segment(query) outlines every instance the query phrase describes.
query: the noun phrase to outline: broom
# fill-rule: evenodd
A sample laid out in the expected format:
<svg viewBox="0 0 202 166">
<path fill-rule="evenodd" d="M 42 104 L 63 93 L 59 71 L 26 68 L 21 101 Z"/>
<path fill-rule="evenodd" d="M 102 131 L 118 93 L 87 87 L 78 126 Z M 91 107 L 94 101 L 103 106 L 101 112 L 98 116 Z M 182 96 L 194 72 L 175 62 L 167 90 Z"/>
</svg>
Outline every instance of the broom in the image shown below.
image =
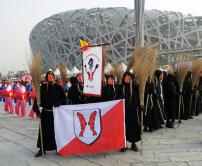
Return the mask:
<svg viewBox="0 0 202 166">
<path fill-rule="evenodd" d="M 113 70 L 110 71 L 110 74 L 114 76 L 116 80 L 117 84 L 120 84 L 122 73 L 124 72 L 120 67 L 118 64 L 112 64 Z"/>
<path fill-rule="evenodd" d="M 66 66 L 64 63 L 60 63 L 58 66 L 58 68 L 60 72 L 61 78 L 61 82 L 63 88 L 67 79 L 67 75 Z"/>
<path fill-rule="evenodd" d="M 190 67 L 186 62 L 188 61 L 185 61 L 189 58 L 186 56 L 181 56 L 183 57 L 179 57 L 179 61 L 177 65 L 177 78 L 179 85 L 180 93 L 179 97 L 178 116 L 178 128 L 179 126 L 180 121 L 181 103 L 182 97 L 181 95 L 184 81 L 187 73 L 190 69 Z"/>
<path fill-rule="evenodd" d="M 41 75 L 42 75 L 41 72 L 41 54 L 39 50 L 36 50 L 36 52 L 34 54 L 31 58 L 29 63 L 28 64 L 29 69 L 32 77 L 33 83 L 34 89 L 35 87 L 36 97 L 37 105 L 39 105 L 41 101 L 40 100 L 40 91 Z M 39 123 L 40 131 L 40 136 L 42 152 L 42 156 L 44 157 L 43 140 L 42 134 L 42 130 L 41 119 L 40 121 L 40 125 Z"/>
<path fill-rule="evenodd" d="M 195 59 L 193 60 L 192 61 L 192 89 L 193 91 L 196 84 L 197 80 L 199 76 L 199 74 L 202 68 L 202 65 L 201 60 Z M 193 96 L 193 92 L 191 95 L 190 103 L 189 112 L 189 117 L 191 113 L 192 104 Z"/>
<path fill-rule="evenodd" d="M 156 56 L 157 50 L 149 44 L 144 47 L 135 46 L 131 59 L 131 63 L 133 62 L 132 68 L 136 75 L 139 81 L 139 92 L 141 111 L 141 155 L 143 155 L 143 117 L 144 99 L 144 95 L 146 83 L 148 79 L 148 78 L 151 74 L 152 70 L 153 71 L 156 60 Z M 130 69 L 130 64 L 128 69 L 129 71 Z"/>
</svg>

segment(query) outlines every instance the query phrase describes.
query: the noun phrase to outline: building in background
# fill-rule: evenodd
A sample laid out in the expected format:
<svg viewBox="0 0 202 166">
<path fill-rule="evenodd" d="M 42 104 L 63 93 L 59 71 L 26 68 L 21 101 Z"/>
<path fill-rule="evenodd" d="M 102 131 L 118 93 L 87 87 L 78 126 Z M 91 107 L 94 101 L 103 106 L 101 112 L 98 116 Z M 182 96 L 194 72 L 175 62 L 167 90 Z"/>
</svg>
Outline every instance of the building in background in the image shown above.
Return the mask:
<svg viewBox="0 0 202 166">
<path fill-rule="evenodd" d="M 135 22 L 134 9 L 130 9 L 122 7 L 118 7 L 116 8 L 95 8 L 87 10 L 85 9 L 80 9 L 56 14 L 38 23 L 33 29 L 30 35 L 30 45 L 33 54 L 37 49 L 41 49 L 44 70 L 51 68 L 55 70 L 58 64 L 62 62 L 67 63 L 69 69 L 73 68 L 73 66 L 77 66 L 80 70 L 81 66 L 81 51 L 79 41 L 80 38 L 82 38 L 90 43 L 90 45 L 105 43 L 110 43 L 110 45 L 105 48 L 105 53 L 106 61 L 110 63 L 113 62 L 119 63 L 123 61 L 127 64 L 135 43 Z M 201 47 L 202 45 L 202 17 L 196 17 L 189 15 L 185 15 L 181 13 L 177 12 L 153 10 L 147 11 L 145 11 L 144 26 L 144 37 L 145 43 L 152 43 L 159 48 L 158 59 L 162 64 L 167 63 L 174 58 L 180 53 L 192 54 L 200 56 L 202 51 Z"/>
</svg>

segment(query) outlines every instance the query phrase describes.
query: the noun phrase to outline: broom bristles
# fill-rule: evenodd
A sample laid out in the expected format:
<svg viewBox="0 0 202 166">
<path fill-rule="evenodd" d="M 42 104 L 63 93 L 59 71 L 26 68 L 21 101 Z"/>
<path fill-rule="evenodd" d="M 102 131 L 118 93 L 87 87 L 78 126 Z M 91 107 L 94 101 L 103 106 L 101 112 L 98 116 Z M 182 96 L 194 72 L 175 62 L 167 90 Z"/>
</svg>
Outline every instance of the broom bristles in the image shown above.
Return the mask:
<svg viewBox="0 0 202 166">
<path fill-rule="evenodd" d="M 33 84 L 36 94 L 37 103 L 39 104 L 40 102 L 40 91 L 41 75 L 41 54 L 39 50 L 37 50 L 31 58 L 31 59 L 28 65 L 32 78 Z"/>
<path fill-rule="evenodd" d="M 121 80 L 121 76 L 124 71 L 122 70 L 118 64 L 112 64 L 113 70 L 110 71 L 110 74 L 114 76 L 118 84 L 119 84 Z"/>
<path fill-rule="evenodd" d="M 143 106 L 144 106 L 144 95 L 146 83 L 148 79 L 148 78 L 152 73 L 154 69 L 155 65 L 157 52 L 156 48 L 153 47 L 149 44 L 144 47 L 141 47 L 137 46 L 134 48 L 133 55 L 134 64 L 133 64 L 132 68 L 136 75 L 139 81 L 139 87 L 140 105 Z"/>
<path fill-rule="evenodd" d="M 63 87 L 66 81 L 67 77 L 66 65 L 64 63 L 60 63 L 58 66 L 58 68 L 60 72 L 62 84 Z"/>
<path fill-rule="evenodd" d="M 196 59 L 192 61 L 192 89 L 193 89 L 198 79 L 200 71 L 202 70 L 202 61 L 200 60 Z"/>
<path fill-rule="evenodd" d="M 191 58 L 186 55 L 179 55 L 178 63 L 177 72 L 177 78 L 179 85 L 180 88 L 180 92 L 182 92 L 183 84 L 188 71 L 191 69 L 189 65 L 187 64 L 190 59 Z"/>
</svg>

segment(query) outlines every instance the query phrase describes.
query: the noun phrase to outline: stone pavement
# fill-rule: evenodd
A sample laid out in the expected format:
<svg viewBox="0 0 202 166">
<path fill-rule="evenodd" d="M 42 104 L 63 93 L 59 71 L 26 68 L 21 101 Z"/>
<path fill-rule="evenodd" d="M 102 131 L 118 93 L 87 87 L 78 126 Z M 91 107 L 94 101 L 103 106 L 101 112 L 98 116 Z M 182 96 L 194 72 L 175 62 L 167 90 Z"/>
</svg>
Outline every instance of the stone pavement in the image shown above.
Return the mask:
<svg viewBox="0 0 202 166">
<path fill-rule="evenodd" d="M 17 117 L 16 115 L 4 113 L 2 102 L 0 105 L 0 166 L 74 166 L 123 166 L 202 166 L 202 115 L 199 116 L 187 121 L 183 121 L 179 128 L 175 127 L 175 129 L 163 129 L 150 133 L 144 133 L 144 140 L 143 157 L 139 152 L 135 152 L 128 150 L 125 154 L 118 151 L 106 153 L 87 155 L 61 156 L 56 155 L 55 152 L 48 152 L 45 158 L 35 158 L 34 155 L 37 150 L 36 145 L 38 130 L 39 120 L 29 120 L 27 116 L 25 118 Z M 28 113 L 31 107 L 27 106 L 27 111 Z M 138 144 L 139 148 L 140 144 Z"/>
</svg>

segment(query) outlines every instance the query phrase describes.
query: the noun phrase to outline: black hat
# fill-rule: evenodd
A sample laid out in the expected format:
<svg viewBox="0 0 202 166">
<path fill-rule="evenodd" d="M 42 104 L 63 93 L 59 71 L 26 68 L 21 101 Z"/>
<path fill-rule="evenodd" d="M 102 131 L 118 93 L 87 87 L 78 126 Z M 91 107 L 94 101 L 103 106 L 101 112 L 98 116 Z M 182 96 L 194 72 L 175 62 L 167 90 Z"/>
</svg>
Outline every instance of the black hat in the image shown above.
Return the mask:
<svg viewBox="0 0 202 166">
<path fill-rule="evenodd" d="M 155 71 L 155 78 L 156 76 L 159 80 L 159 78 L 162 72 L 163 74 L 163 71 L 162 71 L 158 69 L 158 70 Z"/>
<path fill-rule="evenodd" d="M 124 72 L 123 76 L 123 80 L 126 76 L 130 76 L 133 80 L 134 78 L 134 76 L 131 72 L 127 71 L 125 72 Z"/>
<path fill-rule="evenodd" d="M 105 75 L 107 81 L 109 78 L 113 78 L 111 79 L 115 80 L 114 76 L 110 74 L 109 75 Z"/>
</svg>

